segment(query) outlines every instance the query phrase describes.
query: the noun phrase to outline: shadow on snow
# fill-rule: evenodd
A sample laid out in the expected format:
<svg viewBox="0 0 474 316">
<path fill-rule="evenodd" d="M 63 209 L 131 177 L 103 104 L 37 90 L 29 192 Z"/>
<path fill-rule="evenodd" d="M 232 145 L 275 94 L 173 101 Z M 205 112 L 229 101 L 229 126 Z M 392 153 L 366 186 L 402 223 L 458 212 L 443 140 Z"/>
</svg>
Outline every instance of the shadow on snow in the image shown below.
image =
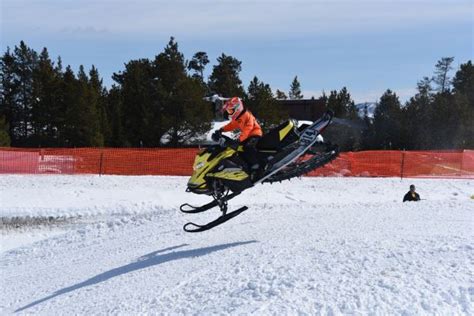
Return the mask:
<svg viewBox="0 0 474 316">
<path fill-rule="evenodd" d="M 97 284 L 118 276 L 143 269 L 168 262 L 183 259 L 203 256 L 218 251 L 234 247 L 257 242 L 258 241 L 252 240 L 251 241 L 230 243 L 196 249 L 177 251 L 160 255 L 158 254 L 187 246 L 189 244 L 183 244 L 156 251 L 145 255 L 141 257 L 135 262 L 102 273 L 80 283 L 59 290 L 48 296 L 33 302 L 16 310 L 15 312 L 19 312 L 64 294 L 89 286 Z"/>
</svg>

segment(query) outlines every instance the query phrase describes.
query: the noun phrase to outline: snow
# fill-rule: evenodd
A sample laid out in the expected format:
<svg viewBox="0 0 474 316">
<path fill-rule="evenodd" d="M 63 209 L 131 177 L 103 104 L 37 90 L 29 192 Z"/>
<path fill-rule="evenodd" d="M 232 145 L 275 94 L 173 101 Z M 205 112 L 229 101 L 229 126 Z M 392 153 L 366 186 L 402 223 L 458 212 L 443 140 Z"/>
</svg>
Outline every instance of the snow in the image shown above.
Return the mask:
<svg viewBox="0 0 474 316">
<path fill-rule="evenodd" d="M 211 137 L 214 131 L 218 130 L 219 129 L 230 122 L 229 120 L 225 121 L 212 121 L 211 124 L 211 128 L 207 133 L 199 135 L 196 136 L 187 140 L 186 140 L 185 144 L 191 145 L 194 144 L 207 144 L 214 143 L 214 142 Z M 171 134 L 168 132 L 163 135 L 160 140 L 160 143 L 165 144 L 169 143 L 171 139 Z M 230 133 L 225 133 L 223 134 L 231 138 L 232 134 L 232 133 L 228 132 Z"/>
<path fill-rule="evenodd" d="M 182 225 L 188 221 L 203 223 L 216 217 L 217 211 L 195 214 L 182 214 L 177 210 L 180 203 L 202 204 L 208 202 L 208 197 L 184 193 L 187 177 L 57 176 L 0 176 L 1 251 L 0 256 L 0 313 L 4 315 L 13 313 L 50 315 L 79 314 L 162 314 L 166 315 L 193 314 L 254 314 L 261 315 L 310 314 L 440 314 L 473 314 L 474 229 L 474 180 L 370 178 L 308 178 L 271 185 L 259 185 L 235 198 L 230 204 L 231 210 L 246 204 L 250 209 L 229 222 L 206 233 L 189 234 L 182 231 Z M 401 199 L 413 182 L 424 201 L 402 204 Z"/>
<path fill-rule="evenodd" d="M 0 252 L 2 252 L 20 247 L 38 241 L 57 235 L 67 232 L 61 229 L 52 229 L 48 227 L 38 228 L 33 228 L 29 227 L 26 232 L 25 230 L 15 231 L 2 232 L 1 237 Z"/>
</svg>

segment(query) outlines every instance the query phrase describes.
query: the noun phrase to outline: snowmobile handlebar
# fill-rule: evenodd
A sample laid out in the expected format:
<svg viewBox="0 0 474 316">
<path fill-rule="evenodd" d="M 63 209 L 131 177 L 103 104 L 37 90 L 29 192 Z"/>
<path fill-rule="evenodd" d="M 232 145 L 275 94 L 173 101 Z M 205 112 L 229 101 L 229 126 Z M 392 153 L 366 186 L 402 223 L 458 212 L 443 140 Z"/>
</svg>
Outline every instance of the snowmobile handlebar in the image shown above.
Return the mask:
<svg viewBox="0 0 474 316">
<path fill-rule="evenodd" d="M 220 129 L 214 132 L 211 137 L 213 141 L 217 142 L 221 147 L 225 147 L 223 145 L 224 143 L 228 143 L 235 142 L 235 140 L 227 136 L 222 134 L 224 132 Z"/>
<path fill-rule="evenodd" d="M 218 139 L 218 144 L 222 147 L 230 147 L 234 149 L 237 149 L 239 142 L 227 136 L 221 134 L 219 140 Z"/>
</svg>

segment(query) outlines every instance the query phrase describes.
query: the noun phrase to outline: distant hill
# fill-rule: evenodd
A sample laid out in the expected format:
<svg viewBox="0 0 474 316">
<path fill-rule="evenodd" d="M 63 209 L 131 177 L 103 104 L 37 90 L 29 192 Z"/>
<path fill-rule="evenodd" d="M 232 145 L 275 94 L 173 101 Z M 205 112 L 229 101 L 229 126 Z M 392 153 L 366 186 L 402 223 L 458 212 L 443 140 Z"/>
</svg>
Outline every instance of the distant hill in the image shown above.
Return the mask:
<svg viewBox="0 0 474 316">
<path fill-rule="evenodd" d="M 377 104 L 378 103 L 372 102 L 367 102 L 363 103 L 360 103 L 355 105 L 358 111 L 358 113 L 359 117 L 364 118 L 366 112 L 367 110 L 367 116 L 372 119 L 374 118 L 374 114 Z"/>
</svg>

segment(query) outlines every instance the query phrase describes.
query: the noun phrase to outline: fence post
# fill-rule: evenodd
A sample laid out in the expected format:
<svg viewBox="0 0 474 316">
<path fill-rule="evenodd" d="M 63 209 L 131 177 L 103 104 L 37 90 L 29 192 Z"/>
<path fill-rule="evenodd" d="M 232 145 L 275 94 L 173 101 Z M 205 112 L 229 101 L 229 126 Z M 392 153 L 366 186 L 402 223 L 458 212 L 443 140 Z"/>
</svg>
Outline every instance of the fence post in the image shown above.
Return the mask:
<svg viewBox="0 0 474 316">
<path fill-rule="evenodd" d="M 100 160 L 99 173 L 100 178 L 102 174 L 103 162 L 103 149 L 101 149 Z"/>
<path fill-rule="evenodd" d="M 73 163 L 72 174 L 74 174 L 75 176 L 76 172 L 76 166 L 77 154 L 75 148 L 71 149 L 70 149 L 73 153 Z"/>
<path fill-rule="evenodd" d="M 44 160 L 44 149 L 42 148 L 40 148 L 40 161 L 43 162 Z M 41 173 L 40 170 L 41 169 L 38 164 L 38 168 L 35 169 L 35 173 Z"/>
<path fill-rule="evenodd" d="M 402 181 L 403 179 L 404 172 L 404 168 L 405 152 L 405 148 L 402 152 L 401 167 L 400 175 L 401 179 Z"/>
</svg>

